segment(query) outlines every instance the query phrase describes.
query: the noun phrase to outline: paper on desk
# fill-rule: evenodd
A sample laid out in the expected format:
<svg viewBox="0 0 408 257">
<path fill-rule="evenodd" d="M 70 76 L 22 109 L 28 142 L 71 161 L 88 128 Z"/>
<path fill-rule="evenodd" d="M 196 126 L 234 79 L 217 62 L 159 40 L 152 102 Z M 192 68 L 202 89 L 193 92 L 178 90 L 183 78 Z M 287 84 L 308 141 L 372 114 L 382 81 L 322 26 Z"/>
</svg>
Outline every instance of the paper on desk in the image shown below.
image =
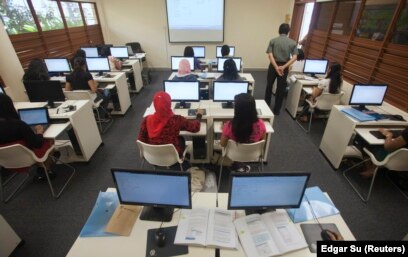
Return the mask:
<svg viewBox="0 0 408 257">
<path fill-rule="evenodd" d="M 99 194 L 94 207 L 80 234 L 80 237 L 96 237 L 113 236 L 117 235 L 105 232 L 105 228 L 109 220 L 112 216 L 119 203 L 119 200 L 116 192 L 99 192 Z"/>
<path fill-rule="evenodd" d="M 116 234 L 123 236 L 129 236 L 131 232 L 135 222 L 138 216 L 141 209 L 141 206 L 128 205 L 119 205 L 116 209 L 105 229 L 105 232 Z"/>
</svg>

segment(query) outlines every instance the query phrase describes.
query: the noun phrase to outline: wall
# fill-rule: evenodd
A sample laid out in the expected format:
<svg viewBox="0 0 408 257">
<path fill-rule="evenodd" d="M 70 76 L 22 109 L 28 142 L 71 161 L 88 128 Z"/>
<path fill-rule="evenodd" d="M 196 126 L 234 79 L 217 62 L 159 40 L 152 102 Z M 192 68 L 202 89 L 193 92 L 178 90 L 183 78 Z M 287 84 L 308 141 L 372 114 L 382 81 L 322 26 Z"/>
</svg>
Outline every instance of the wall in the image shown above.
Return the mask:
<svg viewBox="0 0 408 257">
<path fill-rule="evenodd" d="M 137 41 L 141 43 L 143 49 L 148 55 L 148 62 L 150 67 L 161 68 L 170 68 L 170 55 L 182 55 L 186 43 L 169 43 L 168 38 L 165 0 L 96 0 L 98 6 L 105 42 L 117 45 L 122 45 L 128 42 Z M 242 57 L 244 62 L 244 68 L 259 68 L 266 69 L 268 62 L 265 52 L 270 39 L 278 35 L 278 27 L 285 19 L 286 14 L 292 15 L 294 0 L 225 0 L 224 43 L 236 46 L 236 56 Z M 222 43 L 192 44 L 206 46 L 206 58 L 215 58 L 215 46 Z"/>
</svg>

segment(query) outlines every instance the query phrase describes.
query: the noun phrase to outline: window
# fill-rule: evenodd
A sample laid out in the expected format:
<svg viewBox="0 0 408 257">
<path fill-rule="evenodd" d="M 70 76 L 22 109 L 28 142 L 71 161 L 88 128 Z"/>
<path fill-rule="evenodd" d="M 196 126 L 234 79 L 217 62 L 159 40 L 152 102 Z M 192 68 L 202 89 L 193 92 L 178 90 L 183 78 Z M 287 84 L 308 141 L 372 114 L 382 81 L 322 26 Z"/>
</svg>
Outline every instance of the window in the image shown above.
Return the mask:
<svg viewBox="0 0 408 257">
<path fill-rule="evenodd" d="M 69 27 L 77 27 L 82 26 L 84 25 L 81 14 L 79 6 L 79 3 L 75 2 L 61 2 L 62 7 L 67 25 Z"/>
<path fill-rule="evenodd" d="M 399 44 L 403 44 L 408 45 L 408 0 L 406 0 L 405 4 L 405 8 L 403 9 L 401 13 L 394 32 L 393 34 L 392 43 Z"/>
<path fill-rule="evenodd" d="M 42 0 L 31 0 L 42 29 L 44 31 L 54 30 L 58 29 L 62 29 L 65 27 L 64 26 L 58 6 L 56 1 Z"/>
<path fill-rule="evenodd" d="M 365 38 L 378 41 L 382 41 L 395 11 L 397 4 L 397 0 L 378 1 L 376 0 L 367 0 L 366 4 L 359 23 L 358 28 L 356 32 L 356 36 L 361 38 Z"/>
<path fill-rule="evenodd" d="M 339 3 L 334 23 L 333 24 L 331 33 L 334 34 L 344 35 L 346 36 L 350 35 L 353 25 L 355 22 L 361 4 L 361 0 L 355 1 L 345 1 L 339 2 Z"/>
<path fill-rule="evenodd" d="M 31 13 L 26 1 L 24 0 L 7 0 L 3 1 L 0 1 L 0 15 L 6 30 L 9 35 L 12 35 L 32 32 L 36 32 L 38 31 Z"/>
<path fill-rule="evenodd" d="M 96 14 L 95 5 L 91 3 L 81 3 L 86 23 L 86 25 L 94 25 L 98 24 L 97 16 Z"/>
<path fill-rule="evenodd" d="M 317 21 L 315 24 L 315 29 L 321 31 L 325 31 L 325 32 L 329 30 L 332 14 L 332 10 L 333 10 L 335 6 L 335 2 L 329 2 L 327 3 L 321 3 L 317 4 Z"/>
</svg>

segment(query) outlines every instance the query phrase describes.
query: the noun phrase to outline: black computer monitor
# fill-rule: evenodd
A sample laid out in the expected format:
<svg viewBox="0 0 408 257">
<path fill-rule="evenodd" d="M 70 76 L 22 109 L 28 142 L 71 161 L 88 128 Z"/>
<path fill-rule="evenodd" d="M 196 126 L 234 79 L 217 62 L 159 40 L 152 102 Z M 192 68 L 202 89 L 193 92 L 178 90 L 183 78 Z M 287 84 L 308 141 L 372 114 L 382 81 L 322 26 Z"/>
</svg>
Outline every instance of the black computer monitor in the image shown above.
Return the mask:
<svg viewBox="0 0 408 257">
<path fill-rule="evenodd" d="M 81 49 L 85 51 L 86 55 L 86 57 L 99 57 L 98 51 L 97 47 L 81 47 Z"/>
<path fill-rule="evenodd" d="M 222 57 L 223 57 L 221 51 L 222 46 L 217 46 L 216 49 L 216 56 L 217 58 Z M 230 50 L 229 56 L 231 56 L 229 57 L 235 56 L 235 46 L 229 46 Z"/>
<path fill-rule="evenodd" d="M 234 58 L 228 57 L 219 57 L 221 58 L 217 58 L 217 71 L 219 72 L 223 72 L 224 70 L 224 62 L 228 59 L 233 59 L 236 65 L 238 71 L 242 70 L 241 69 L 241 58 L 239 57 L 232 57 Z"/>
<path fill-rule="evenodd" d="M 68 59 L 66 58 L 44 58 L 44 61 L 47 68 L 48 72 L 53 73 L 70 73 L 71 71 L 71 70 Z"/>
<path fill-rule="evenodd" d="M 194 46 L 192 47 L 194 52 L 194 57 L 199 58 L 205 58 L 205 46 Z"/>
<path fill-rule="evenodd" d="M 126 46 L 116 46 L 114 47 L 110 47 L 111 56 L 116 57 L 114 58 L 124 59 L 128 59 L 129 57 L 128 47 Z"/>
<path fill-rule="evenodd" d="M 325 74 L 327 69 L 328 64 L 328 60 L 322 59 L 306 59 L 304 65 L 303 73 L 309 74 L 313 77 L 315 77 L 316 74 Z"/>
<path fill-rule="evenodd" d="M 165 80 L 164 83 L 164 91 L 170 95 L 172 101 L 178 102 L 175 108 L 179 108 L 183 109 L 186 108 L 190 108 L 190 103 L 186 102 L 196 102 L 200 100 L 199 93 L 199 81 L 181 81 Z"/>
<path fill-rule="evenodd" d="M 281 208 L 298 208 L 300 205 L 311 173 L 273 172 L 265 172 L 261 173 L 230 173 L 230 183 L 228 205 L 228 209 L 243 209 L 246 211 L 247 215 L 251 213 L 261 213 L 272 209 Z"/>
<path fill-rule="evenodd" d="M 365 105 L 374 105 L 378 106 L 382 105 L 385 96 L 387 91 L 388 85 L 384 84 L 354 84 L 352 92 L 350 98 L 349 105 L 358 105 L 353 108 L 360 110 L 366 110 Z"/>
<path fill-rule="evenodd" d="M 171 56 L 171 67 L 172 71 L 178 71 L 179 66 L 179 62 L 183 59 L 187 59 L 189 62 L 191 71 L 195 70 L 194 69 L 194 57 L 190 57 L 176 56 Z"/>
<path fill-rule="evenodd" d="M 165 171 L 135 170 L 116 168 L 112 168 L 111 171 L 116 187 L 119 199 L 121 204 L 136 205 L 143 205 L 144 207 L 140 215 L 140 220 L 161 221 L 171 221 L 174 208 L 184 208 L 191 209 L 192 205 L 191 200 L 191 175 L 187 172 Z"/>
<path fill-rule="evenodd" d="M 48 80 L 48 81 L 23 81 L 30 102 L 48 102 L 48 108 L 55 108 L 61 104 L 55 104 L 55 102 L 65 102 L 65 96 L 62 89 L 61 82 L 59 81 Z"/>
<path fill-rule="evenodd" d="M 89 58 L 87 56 L 86 61 L 89 72 L 98 72 L 99 76 L 102 76 L 104 72 L 109 72 L 110 70 L 109 62 L 108 57 L 105 57 Z"/>
<path fill-rule="evenodd" d="M 249 82 L 245 81 L 214 81 L 213 86 L 213 101 L 216 102 L 224 102 L 226 103 L 222 103 L 222 107 L 225 108 L 233 108 L 233 104 L 235 96 L 242 93 L 248 93 Z"/>
</svg>

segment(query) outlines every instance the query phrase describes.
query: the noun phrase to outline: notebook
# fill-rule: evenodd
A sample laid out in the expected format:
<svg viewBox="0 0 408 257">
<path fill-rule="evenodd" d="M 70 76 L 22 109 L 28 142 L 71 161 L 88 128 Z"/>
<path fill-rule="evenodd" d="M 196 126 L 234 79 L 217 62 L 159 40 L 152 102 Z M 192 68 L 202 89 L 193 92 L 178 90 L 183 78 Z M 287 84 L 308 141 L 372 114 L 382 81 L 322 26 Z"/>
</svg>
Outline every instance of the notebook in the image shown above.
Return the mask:
<svg viewBox="0 0 408 257">
<path fill-rule="evenodd" d="M 48 127 L 49 123 L 49 119 L 48 110 L 46 107 L 40 107 L 36 108 L 19 109 L 18 112 L 20 119 L 33 128 L 38 125 L 43 125 L 45 130 Z"/>
</svg>

